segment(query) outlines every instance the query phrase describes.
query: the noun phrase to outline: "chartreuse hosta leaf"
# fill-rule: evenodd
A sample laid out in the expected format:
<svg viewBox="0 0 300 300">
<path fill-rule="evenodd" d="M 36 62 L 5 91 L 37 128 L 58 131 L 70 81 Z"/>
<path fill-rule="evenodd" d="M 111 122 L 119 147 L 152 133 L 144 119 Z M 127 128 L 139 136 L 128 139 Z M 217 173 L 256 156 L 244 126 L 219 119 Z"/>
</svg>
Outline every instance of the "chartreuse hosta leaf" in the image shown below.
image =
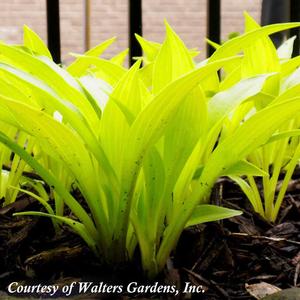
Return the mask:
<svg viewBox="0 0 300 300">
<path fill-rule="evenodd" d="M 17 190 L 24 193 L 28 195 L 34 199 L 38 201 L 43 205 L 46 210 L 48 214 L 55 215 L 55 213 L 52 208 L 48 202 L 49 198 L 47 193 L 47 199 L 42 198 L 44 197 L 38 196 L 38 195 L 34 193 L 21 188 L 18 188 L 13 186 L 9 186 L 10 190 L 11 189 Z M 57 230 L 56 224 L 54 221 L 54 225 L 56 228 Z"/>
<path fill-rule="evenodd" d="M 246 100 L 258 94 L 262 89 L 264 85 L 267 78 L 276 75 L 269 74 L 265 75 L 260 75 L 249 78 L 242 80 L 229 89 L 225 91 L 220 92 L 213 96 L 208 103 L 208 128 L 211 128 L 217 124 L 235 108 L 241 103 Z"/>
<path fill-rule="evenodd" d="M 137 34 L 135 34 L 135 36 L 139 43 L 143 51 L 144 56 L 143 59 L 146 64 L 151 63 L 156 59 L 156 57 L 158 54 L 162 45 L 162 44 L 156 42 L 150 41 Z M 194 49 L 190 49 L 189 51 L 188 49 L 189 54 L 192 58 L 198 55 L 200 52 Z"/>
<path fill-rule="evenodd" d="M 268 35 L 257 38 L 257 39 L 247 47 L 243 49 L 244 55 L 242 66 L 242 76 L 247 78 L 247 77 L 256 75 L 264 73 L 278 72 L 280 68 L 279 59 L 274 45 Z M 245 32 L 249 34 L 252 30 L 253 31 L 261 29 L 261 27 L 245 12 Z"/>
<path fill-rule="evenodd" d="M 295 23 L 290 23 L 274 24 L 265 26 L 248 32 L 242 35 L 236 37 L 229 40 L 218 48 L 209 59 L 211 61 L 217 60 L 222 58 L 230 56 L 235 55 L 247 47 L 251 46 L 258 39 L 263 38 L 268 35 L 281 31 L 293 28 L 300 26 L 300 22 L 293 22 Z"/>
<path fill-rule="evenodd" d="M 281 78 L 285 78 L 288 75 L 292 73 L 295 69 L 299 67 L 300 63 L 300 56 L 299 56 L 292 58 L 286 61 L 281 64 L 281 73 L 280 71 Z"/>
<path fill-rule="evenodd" d="M 135 35 L 143 51 L 144 56 L 143 57 L 143 61 L 145 65 L 141 70 L 142 78 L 144 82 L 147 87 L 152 87 L 152 80 L 158 81 L 160 80 L 155 77 L 153 72 L 154 62 L 155 61 L 157 66 L 157 61 L 156 59 L 159 54 L 160 56 L 160 61 L 163 61 L 162 58 L 161 47 L 162 49 L 162 44 L 150 41 L 136 34 L 137 35 Z M 195 50 L 191 49 L 190 50 L 186 49 L 185 51 L 187 51 L 189 56 L 189 60 L 190 60 L 199 54 L 199 52 Z M 165 20 L 166 27 L 167 25 L 168 30 L 172 30 Z M 167 48 L 166 47 L 166 43 L 164 43 L 164 48 Z M 165 49 L 162 52 L 166 53 Z M 182 63 L 179 60 L 178 63 Z M 176 71 L 177 67 L 176 69 L 175 67 L 175 73 Z"/>
<path fill-rule="evenodd" d="M 81 63 L 84 63 L 86 68 L 92 65 L 92 69 L 88 71 L 91 72 L 97 77 L 102 79 L 106 81 L 111 85 L 115 85 L 120 78 L 124 75 L 126 71 L 123 67 L 108 60 L 91 56 L 77 55 L 80 59 Z M 86 75 L 86 70 L 85 68 L 85 71 L 79 71 L 73 72 L 72 70 L 71 75 L 79 77 L 85 75 Z"/>
<path fill-rule="evenodd" d="M 82 59 L 83 56 L 80 56 L 76 58 L 74 62 L 70 64 L 67 68 L 68 72 L 73 75 L 77 75 L 78 76 L 87 71 L 87 66 L 86 61 Z M 111 38 L 98 45 L 84 53 L 84 56 L 99 57 L 116 39 L 117 38 Z"/>
<path fill-rule="evenodd" d="M 189 220 L 186 225 L 186 227 L 192 226 L 195 225 L 202 223 L 216 221 L 221 219 L 228 218 L 240 215 L 242 214 L 242 212 L 222 207 L 211 205 L 203 204 L 205 205 L 200 205 L 195 208 Z"/>
<path fill-rule="evenodd" d="M 252 76 L 264 73 L 276 72 L 277 76 L 270 77 L 267 81 L 262 91 L 267 94 L 274 96 L 277 96 L 279 91 L 279 75 L 278 73 L 280 69 L 279 57 L 278 57 L 276 49 L 273 43 L 269 37 L 265 36 L 256 40 L 252 45 L 244 49 L 244 57 L 242 65 L 242 76 L 245 77 Z M 261 28 L 246 12 L 245 15 L 245 31 L 248 32 Z M 256 108 L 260 109 L 268 104 L 268 99 L 256 103 Z"/>
<path fill-rule="evenodd" d="M 82 238 L 94 253 L 97 256 L 99 256 L 99 251 L 97 243 L 91 236 L 84 225 L 84 224 L 74 220 L 67 217 L 64 217 L 52 214 L 45 213 L 41 212 L 31 211 L 29 212 L 24 212 L 16 213 L 13 215 L 18 216 L 38 216 L 49 217 L 66 224 L 67 225 L 76 233 Z"/>
<path fill-rule="evenodd" d="M 32 51 L 37 54 L 46 56 L 51 59 L 52 59 L 50 52 L 45 44 L 39 36 L 27 26 L 25 24 L 23 28 L 24 34 L 23 38 L 24 40 L 24 46 L 25 46 Z"/>
<path fill-rule="evenodd" d="M 300 135 L 300 131 L 299 129 L 295 129 L 293 130 L 285 131 L 272 135 L 272 136 L 268 141 L 268 143 L 271 143 L 278 140 L 285 138 L 295 137 Z"/>
<path fill-rule="evenodd" d="M 83 76 L 82 76 L 78 79 L 82 87 L 85 92 L 87 97 L 91 103 L 94 109 L 97 113 L 99 119 L 101 119 L 102 113 L 105 107 L 112 89 L 112 87 L 106 82 L 102 80 L 97 78 L 91 74 Z"/>
<path fill-rule="evenodd" d="M 250 163 L 246 161 L 243 160 L 238 162 L 233 165 L 222 174 L 223 176 L 227 175 L 234 176 L 241 176 L 245 175 L 258 176 L 268 176 L 268 174 L 264 171 L 253 164 Z"/>
<path fill-rule="evenodd" d="M 207 43 L 215 49 L 218 49 L 221 45 L 215 42 L 210 40 L 210 39 L 207 38 L 205 39 Z"/>
<path fill-rule="evenodd" d="M 246 48 L 251 53 L 253 53 L 253 47 L 250 51 L 252 44 L 254 48 L 255 47 L 255 43 L 264 40 L 266 41 L 266 37 L 271 34 L 284 30 L 300 26 L 300 23 L 292 23 L 274 24 L 258 28 L 256 24 L 255 26 L 253 21 L 246 13 L 246 22 L 250 30 L 244 34 L 231 39 L 226 42 L 219 47 L 217 49 L 209 59 L 209 61 L 212 61 L 237 54 L 242 51 L 244 52 Z M 274 51 L 270 51 L 271 44 L 268 41 L 266 45 L 264 44 L 258 57 L 261 57 L 262 61 L 264 58 L 264 53 L 273 53 L 270 57 L 265 57 L 266 61 L 270 60 L 273 61 L 272 57 L 274 58 Z M 242 70 L 236 69 L 237 73 L 231 75 L 234 75 L 233 81 L 236 82 L 239 80 L 239 72 Z M 253 65 L 255 65 L 254 61 L 257 57 L 253 57 Z M 249 68 L 249 62 L 247 62 L 248 67 L 244 65 L 246 68 Z M 270 50 L 264 50 L 266 46 Z M 215 80 L 212 76 L 210 80 Z M 232 71 L 232 64 L 230 68 Z M 255 27 L 256 25 L 257 29 L 253 28 Z M 261 73 L 265 73 L 263 70 Z M 243 71 L 245 72 L 245 67 Z M 265 65 L 265 63 L 262 64 Z M 256 65 L 259 66 L 259 64 Z M 271 70 L 274 71 L 274 69 Z"/>
<path fill-rule="evenodd" d="M 118 65 L 123 66 L 125 62 L 126 57 L 128 56 L 129 50 L 128 48 L 124 50 L 117 54 L 109 60 L 112 62 Z"/>
<path fill-rule="evenodd" d="M 141 47 L 143 51 L 144 57 L 144 59 L 147 64 L 147 62 L 149 63 L 153 62 L 158 54 L 161 47 L 161 44 L 159 43 L 150 41 L 144 38 L 137 34 L 135 34 L 135 36 Z"/>
<path fill-rule="evenodd" d="M 296 36 L 293 36 L 284 42 L 277 50 L 277 55 L 279 59 L 284 61 L 289 60 L 292 56 L 293 49 L 295 38 L 296 40 Z"/>
<path fill-rule="evenodd" d="M 294 147 L 299 136 L 293 126 L 285 124 L 300 111 L 300 100 L 295 98 L 296 90 L 279 90 L 279 78 L 286 82 L 286 88 L 297 85 L 298 81 L 288 77 L 297 65 L 296 61 L 291 65 L 281 64 L 270 43 L 263 44 L 269 34 L 300 25 L 299 23 L 267 26 L 260 28 L 246 15 L 248 30 L 244 35 L 233 39 L 218 47 L 214 55 L 202 63 L 195 65 L 193 55 L 166 22 L 166 38 L 163 44 L 154 43 L 138 37 L 144 51 L 146 65 L 140 69 L 140 59 L 128 70 L 122 66 L 126 51 L 109 60 L 98 57 L 114 40 L 108 40 L 83 55 L 76 55 L 76 60 L 66 70 L 54 64 L 46 55 L 39 41 L 32 34 L 26 50 L 0 43 L 0 88 L 0 109 L 0 118 L 8 127 L 16 130 L 5 134 L 5 128 L 0 126 L 0 141 L 18 155 L 52 187 L 55 195 L 70 208 L 76 220 L 64 216 L 62 206 L 59 210 L 50 208 L 44 197 L 37 197 L 49 213 L 27 212 L 21 213 L 51 217 L 56 223 L 64 222 L 83 238 L 90 247 L 107 262 L 116 263 L 133 257 L 136 247 L 140 248 L 142 266 L 148 276 L 154 276 L 162 270 L 183 229 L 194 224 L 238 216 L 240 212 L 207 204 L 212 186 L 219 176 L 226 175 L 238 180 L 257 211 L 263 211 L 263 206 L 258 201 L 257 193 L 253 188 L 253 176 L 268 177 L 268 169 L 248 157 L 259 158 L 259 154 L 252 154 L 260 145 L 273 149 L 270 160 L 275 161 L 274 145 L 292 137 Z M 88 206 L 89 214 L 69 192 L 67 182 L 72 181 L 80 191 Z M 16 132 L 34 139 L 35 144 L 32 150 L 23 148 L 15 139 Z M 220 82 L 217 72 L 222 68 L 226 70 Z M 295 154 L 289 165 L 294 166 L 298 158 Z M 249 184 L 242 178 L 236 176 L 246 175 L 250 180 Z M 263 61 L 263 56 L 272 53 L 268 60 Z M 253 59 L 258 54 L 259 67 Z M 258 45 L 266 48 L 258 53 Z M 275 204 L 275 212 L 280 205 L 280 201 Z M 283 69 L 286 76 L 280 76 Z"/>
<path fill-rule="evenodd" d="M 256 75 L 271 72 L 278 72 L 280 69 L 279 59 L 274 45 L 268 36 L 270 34 L 282 30 L 287 26 L 291 26 L 291 24 L 282 24 L 283 28 L 279 28 L 279 24 L 261 27 L 245 12 L 245 34 L 232 39 L 220 46 L 210 59 L 211 60 L 220 58 L 224 55 L 233 55 L 243 50 L 244 58 L 240 66 L 235 65 L 231 66 L 230 71 L 226 69 L 228 76 L 224 80 L 220 87 L 221 90 L 240 80 L 240 78 L 245 78 Z M 275 91 L 278 87 L 275 83 L 270 85 Z"/>
<path fill-rule="evenodd" d="M 85 76 L 92 72 L 98 77 L 104 80 L 111 85 L 115 85 L 118 80 L 125 74 L 125 70 L 122 66 L 125 58 L 128 52 L 128 48 L 111 59 L 110 61 L 102 59 L 99 57 L 115 40 L 115 38 L 111 38 L 84 53 L 83 55 L 73 54 L 76 58 L 76 60 L 72 64 L 67 67 L 67 71 L 72 75 L 78 77 Z"/>
</svg>

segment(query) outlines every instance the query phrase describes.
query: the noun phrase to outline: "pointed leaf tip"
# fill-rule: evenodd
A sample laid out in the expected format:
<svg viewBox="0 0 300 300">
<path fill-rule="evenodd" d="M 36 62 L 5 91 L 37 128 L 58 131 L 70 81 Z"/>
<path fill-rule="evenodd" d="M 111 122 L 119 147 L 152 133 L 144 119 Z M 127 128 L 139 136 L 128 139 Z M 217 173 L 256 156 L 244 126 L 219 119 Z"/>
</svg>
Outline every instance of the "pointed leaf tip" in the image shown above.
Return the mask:
<svg viewBox="0 0 300 300">
<path fill-rule="evenodd" d="M 143 59 L 139 57 L 131 67 L 130 69 L 139 69 L 141 65 L 142 60 Z"/>
</svg>

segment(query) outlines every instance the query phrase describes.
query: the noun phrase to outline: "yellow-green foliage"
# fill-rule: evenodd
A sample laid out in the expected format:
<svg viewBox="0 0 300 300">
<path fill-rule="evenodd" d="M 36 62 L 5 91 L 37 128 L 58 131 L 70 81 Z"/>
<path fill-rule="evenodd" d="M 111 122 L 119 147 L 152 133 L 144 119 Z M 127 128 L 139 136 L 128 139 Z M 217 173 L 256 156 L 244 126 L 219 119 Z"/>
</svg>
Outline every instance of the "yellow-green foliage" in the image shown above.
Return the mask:
<svg viewBox="0 0 300 300">
<path fill-rule="evenodd" d="M 48 213 L 36 212 L 25 212 L 21 214 L 49 216 L 57 221 L 66 223 L 83 238 L 93 251 L 107 262 L 115 263 L 132 258 L 135 249 L 139 246 L 144 270 L 149 277 L 154 276 L 162 270 L 182 231 L 187 226 L 234 216 L 241 212 L 207 204 L 212 187 L 219 176 L 266 176 L 266 170 L 245 160 L 257 148 L 278 137 L 278 130 L 300 112 L 300 101 L 294 95 L 284 94 L 280 99 L 274 94 L 280 77 L 281 65 L 272 51 L 270 43 L 262 43 L 269 34 L 298 26 L 300 23 L 272 25 L 261 28 L 251 28 L 244 34 L 228 41 L 218 48 L 211 58 L 198 64 L 193 61 L 196 51 L 188 49 L 166 22 L 166 37 L 163 44 L 154 43 L 138 37 L 146 57 L 140 59 L 129 69 L 122 67 L 126 50 L 110 60 L 98 58 L 114 40 L 108 40 L 83 55 L 75 55 L 76 59 L 69 67 L 63 68 L 54 64 L 40 39 L 31 31 L 26 28 L 25 46 L 18 47 L 0 43 L 0 69 L 1 79 L 14 85 L 12 93 L 0 94 L 1 120 L 19 132 L 26 133 L 50 160 L 51 164 L 46 163 L 29 150 L 17 144 L 13 136 L 9 136 L 3 129 L 0 135 L 0 141 L 16 153 L 51 186 L 59 198 L 52 213 L 48 206 Z M 89 207 L 89 212 L 71 195 L 67 186 L 59 177 L 55 167 L 59 165 L 80 191 Z M 266 47 L 267 59 L 271 54 L 270 63 L 253 55 L 254 47 Z M 70 208 L 76 220 L 63 216 L 62 202 Z M 286 77 L 297 67 L 296 63 L 284 68 Z M 25 90 L 28 96 L 22 97 L 17 93 Z M 217 75 L 221 68 L 223 75 L 221 80 Z"/>
</svg>

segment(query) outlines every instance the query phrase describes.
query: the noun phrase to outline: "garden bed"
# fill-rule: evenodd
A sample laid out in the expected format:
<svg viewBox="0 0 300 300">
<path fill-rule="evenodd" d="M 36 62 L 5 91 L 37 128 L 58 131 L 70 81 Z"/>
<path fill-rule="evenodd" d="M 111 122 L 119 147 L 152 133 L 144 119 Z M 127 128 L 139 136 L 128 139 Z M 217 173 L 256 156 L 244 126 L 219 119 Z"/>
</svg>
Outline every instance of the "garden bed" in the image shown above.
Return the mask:
<svg viewBox="0 0 300 300">
<path fill-rule="evenodd" d="M 202 286 L 205 292 L 201 294 L 181 294 L 181 298 L 210 299 L 254 299 L 245 288 L 245 284 L 258 283 L 264 281 L 283 289 L 298 285 L 298 279 L 300 263 L 300 243 L 299 234 L 300 224 L 299 220 L 300 212 L 300 183 L 297 179 L 292 181 L 279 218 L 280 225 L 270 225 L 254 213 L 246 200 L 235 184 L 223 177 L 216 185 L 212 194 L 212 201 L 216 204 L 222 203 L 229 208 L 240 209 L 245 213 L 241 216 L 218 222 L 214 222 L 192 227 L 184 231 L 178 244 L 175 254 L 170 260 L 163 274 L 151 282 L 141 276 L 142 272 L 139 268 L 139 253 L 135 252 L 136 262 L 125 266 L 105 266 L 98 261 L 78 236 L 65 228 L 59 235 L 55 235 L 51 221 L 47 218 L 29 217 L 12 217 L 13 212 L 24 209 L 41 209 L 37 202 L 33 202 L 25 195 L 20 195 L 18 201 L 10 207 L 6 207 L 0 211 L 0 288 L 3 292 L 7 292 L 7 286 L 12 282 L 18 282 L 23 285 L 50 284 L 62 286 L 76 282 L 102 282 L 108 285 L 127 285 L 135 280 L 140 285 L 154 284 L 157 280 L 160 284 L 176 285 L 181 291 L 186 282 L 190 282 L 196 286 Z M 75 288 L 72 292 L 74 299 L 102 299 L 119 297 L 123 299 L 141 297 L 149 297 L 154 298 L 160 295 L 137 293 L 129 294 L 125 292 L 121 295 L 115 294 L 97 293 L 93 295 L 79 294 Z M 37 297 L 48 297 L 47 294 L 32 293 Z M 57 292 L 53 298 L 60 297 L 63 293 Z"/>
</svg>

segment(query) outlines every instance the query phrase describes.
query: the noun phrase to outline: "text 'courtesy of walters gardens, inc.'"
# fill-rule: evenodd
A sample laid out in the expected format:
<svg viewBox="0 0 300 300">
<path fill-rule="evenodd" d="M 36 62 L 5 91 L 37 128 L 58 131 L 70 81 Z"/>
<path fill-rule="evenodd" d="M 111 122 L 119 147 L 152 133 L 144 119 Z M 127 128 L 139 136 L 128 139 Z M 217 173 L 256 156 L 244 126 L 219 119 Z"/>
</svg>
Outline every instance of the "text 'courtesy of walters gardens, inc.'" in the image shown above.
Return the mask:
<svg viewBox="0 0 300 300">
<path fill-rule="evenodd" d="M 131 282 L 125 285 L 111 284 L 103 282 L 73 282 L 62 286 L 60 285 L 49 285 L 45 284 L 27 285 L 20 284 L 17 282 L 11 282 L 8 287 L 9 294 L 14 295 L 45 295 L 51 297 L 59 295 L 68 296 L 66 297 L 76 294 L 120 294 L 124 293 L 131 294 L 162 294 L 177 295 L 180 293 L 194 293 L 201 294 L 205 292 L 205 291 L 201 285 L 194 285 L 186 281 L 182 288 L 178 289 L 175 285 L 167 285 L 156 282 L 150 285 L 146 285 L 135 282 Z"/>
</svg>

